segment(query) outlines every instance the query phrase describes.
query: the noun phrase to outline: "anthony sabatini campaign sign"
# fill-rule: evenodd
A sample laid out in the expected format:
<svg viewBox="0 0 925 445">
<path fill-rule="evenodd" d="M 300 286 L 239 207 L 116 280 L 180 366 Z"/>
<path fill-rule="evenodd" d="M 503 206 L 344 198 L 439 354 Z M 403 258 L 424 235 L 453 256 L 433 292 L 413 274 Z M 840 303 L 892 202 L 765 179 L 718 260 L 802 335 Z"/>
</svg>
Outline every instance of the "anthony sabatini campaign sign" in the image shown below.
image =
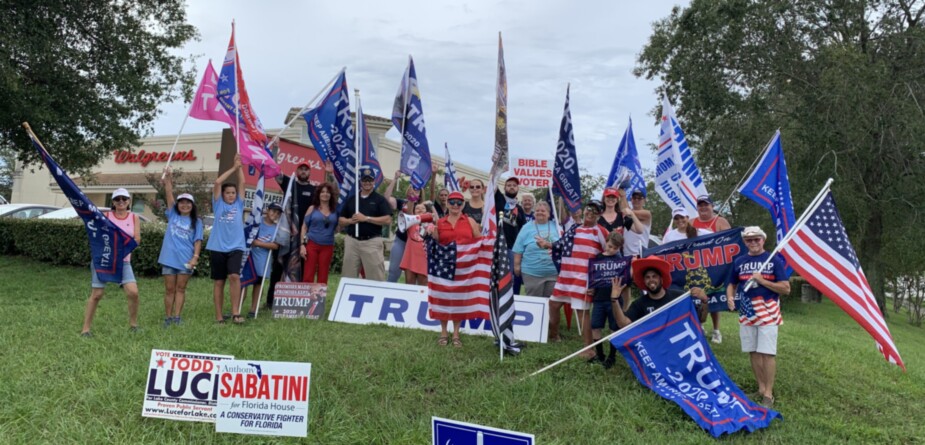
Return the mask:
<svg viewBox="0 0 925 445">
<path fill-rule="evenodd" d="M 308 413 L 311 364 L 307 363 L 242 360 L 230 360 L 220 363 L 218 382 L 218 397 L 215 423 L 217 432 L 225 432 L 260 435 L 306 437 L 308 430 Z"/>
<path fill-rule="evenodd" d="M 160 350 L 154 349 L 151 353 L 148 376 L 142 413 L 142 417 L 149 417 L 188 421 L 215 422 L 215 411 L 218 388 L 218 363 L 235 359 L 231 356 L 189 352 Z"/>
</svg>

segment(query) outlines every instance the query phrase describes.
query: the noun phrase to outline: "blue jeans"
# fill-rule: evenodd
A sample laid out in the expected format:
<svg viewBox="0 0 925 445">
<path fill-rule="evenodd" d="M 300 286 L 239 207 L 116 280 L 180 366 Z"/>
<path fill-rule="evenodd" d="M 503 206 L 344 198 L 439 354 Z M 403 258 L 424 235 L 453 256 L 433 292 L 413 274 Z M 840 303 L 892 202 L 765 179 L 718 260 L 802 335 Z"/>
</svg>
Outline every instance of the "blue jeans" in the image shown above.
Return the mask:
<svg viewBox="0 0 925 445">
<path fill-rule="evenodd" d="M 396 282 L 399 280 L 402 271 L 400 266 L 404 254 L 406 242 L 401 240 L 396 237 L 393 241 L 391 248 L 389 260 L 389 267 L 387 279 L 388 282 Z"/>
</svg>

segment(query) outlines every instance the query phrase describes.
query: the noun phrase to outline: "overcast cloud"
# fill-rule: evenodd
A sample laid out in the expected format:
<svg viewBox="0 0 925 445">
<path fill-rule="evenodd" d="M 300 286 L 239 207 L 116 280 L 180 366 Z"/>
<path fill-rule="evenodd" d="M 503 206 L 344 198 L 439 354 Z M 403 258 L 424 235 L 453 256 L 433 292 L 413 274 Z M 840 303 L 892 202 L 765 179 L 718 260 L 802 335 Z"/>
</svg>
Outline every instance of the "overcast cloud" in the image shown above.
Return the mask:
<svg viewBox="0 0 925 445">
<path fill-rule="evenodd" d="M 231 30 L 231 20 L 236 19 L 236 36 L 244 78 L 254 107 L 266 128 L 281 128 L 288 109 L 305 105 L 341 67 L 346 66 L 348 87 L 360 89 L 365 113 L 387 117 L 409 54 L 413 55 L 421 92 L 429 143 L 433 153 L 442 156 L 442 143 L 448 142 L 454 161 L 476 166 L 486 166 L 492 150 L 498 32 L 502 32 L 508 80 L 509 135 L 512 157 L 551 157 L 557 142 L 567 83 L 571 83 L 571 110 L 580 167 L 606 176 L 630 115 L 634 120 L 634 130 L 644 169 L 653 170 L 654 156 L 647 147 L 658 139 L 654 118 L 648 114 L 658 103 L 654 83 L 632 76 L 635 59 L 651 32 L 651 23 L 668 15 L 673 5 L 687 2 L 655 0 L 644 2 L 591 1 L 570 2 L 541 0 L 477 1 L 455 3 L 430 1 L 343 1 L 337 2 L 223 1 L 192 1 L 188 4 L 189 21 L 198 28 L 202 39 L 187 46 L 183 52 L 197 55 L 197 82 L 208 58 L 219 70 Z M 189 105 L 175 102 L 163 106 L 164 113 L 154 126 L 156 135 L 171 135 L 177 132 Z M 220 123 L 189 120 L 183 133 L 220 131 Z M 398 132 L 392 129 L 387 136 L 397 140 Z"/>
</svg>

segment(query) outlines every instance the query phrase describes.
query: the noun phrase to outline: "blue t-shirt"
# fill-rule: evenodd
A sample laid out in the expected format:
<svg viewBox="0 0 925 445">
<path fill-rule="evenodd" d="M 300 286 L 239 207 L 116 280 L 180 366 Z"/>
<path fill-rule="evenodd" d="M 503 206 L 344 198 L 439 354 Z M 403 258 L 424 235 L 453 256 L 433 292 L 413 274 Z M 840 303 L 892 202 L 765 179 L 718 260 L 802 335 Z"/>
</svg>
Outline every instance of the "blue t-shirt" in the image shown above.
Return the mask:
<svg viewBox="0 0 925 445">
<path fill-rule="evenodd" d="M 543 238 L 551 242 L 557 241 L 560 237 L 556 223 L 550 221 L 545 224 L 538 224 L 534 220 L 522 227 L 511 249 L 515 253 L 523 254 L 521 262 L 521 273 L 539 277 L 554 276 L 558 274 L 552 259 L 550 251 L 537 246 L 535 236 L 539 234 Z"/>
<path fill-rule="evenodd" d="M 199 219 L 193 228 L 190 216 L 182 216 L 172 207 L 167 210 L 167 226 L 158 260 L 159 264 L 177 269 L 186 269 L 184 264 L 191 260 L 194 253 L 194 243 L 203 239 L 203 224 Z"/>
<path fill-rule="evenodd" d="M 326 217 L 319 211 L 316 208 L 311 214 L 306 217 L 304 224 L 307 228 L 306 235 L 309 240 L 317 244 L 326 246 L 334 244 L 334 234 L 338 224 L 338 215 L 334 211 Z"/>
<path fill-rule="evenodd" d="M 214 222 L 207 245 L 207 250 L 218 252 L 231 252 L 237 250 L 243 251 L 246 247 L 245 243 L 243 213 L 244 213 L 244 202 L 238 197 L 232 204 L 228 204 L 222 199 L 213 199 Z"/>
<path fill-rule="evenodd" d="M 262 247 L 252 246 L 250 254 L 253 260 L 257 276 L 263 277 L 266 266 L 269 256 L 270 250 Z M 259 227 L 257 237 L 256 239 L 262 242 L 274 242 L 273 236 L 276 230 L 276 224 L 267 224 L 264 220 Z"/>
</svg>

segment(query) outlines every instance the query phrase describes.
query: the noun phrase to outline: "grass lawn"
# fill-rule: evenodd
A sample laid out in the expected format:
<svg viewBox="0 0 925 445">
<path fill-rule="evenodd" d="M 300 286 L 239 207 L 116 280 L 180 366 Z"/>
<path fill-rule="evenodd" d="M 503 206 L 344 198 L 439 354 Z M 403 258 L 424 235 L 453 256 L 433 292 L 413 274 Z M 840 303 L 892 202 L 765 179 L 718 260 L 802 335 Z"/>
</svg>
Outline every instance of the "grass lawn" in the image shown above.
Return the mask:
<svg viewBox="0 0 925 445">
<path fill-rule="evenodd" d="M 437 347 L 435 333 L 378 326 L 360 326 L 325 321 L 273 320 L 268 312 L 242 326 L 214 325 L 210 281 L 204 277 L 191 280 L 182 326 L 163 329 L 163 280 L 141 279 L 140 333 L 129 333 L 125 299 L 119 288 L 110 285 L 97 313 L 92 340 L 78 336 L 90 283 L 87 268 L 55 267 L 20 257 L 0 257 L 4 318 L 0 326 L 0 443 L 100 444 L 105 443 L 296 443 L 300 440 L 215 433 L 213 424 L 147 419 L 140 415 L 150 351 L 155 348 L 231 355 L 245 359 L 310 362 L 312 366 L 309 434 L 304 444 L 431 444 L 431 415 L 533 433 L 540 444 L 671 443 L 708 443 L 713 440 L 677 407 L 638 384 L 622 360 L 610 371 L 576 359 L 533 379 L 525 376 L 581 347 L 575 327 L 564 343 L 531 346 L 519 357 L 500 362 L 490 337 L 465 337 L 463 350 Z M 870 337 L 831 302 L 812 305 L 786 300 L 779 344 L 776 408 L 786 418 L 757 433 L 726 436 L 721 441 L 772 443 L 924 443 L 925 435 L 925 330 L 908 325 L 903 316 L 892 315 L 888 323 L 909 371 L 905 373 L 884 361 Z M 756 389 L 746 354 L 741 354 L 734 315 L 727 312 L 722 319 L 725 342 L 713 348 L 728 374 L 749 394 Z M 333 296 L 337 280 L 334 276 L 329 294 Z"/>
</svg>

